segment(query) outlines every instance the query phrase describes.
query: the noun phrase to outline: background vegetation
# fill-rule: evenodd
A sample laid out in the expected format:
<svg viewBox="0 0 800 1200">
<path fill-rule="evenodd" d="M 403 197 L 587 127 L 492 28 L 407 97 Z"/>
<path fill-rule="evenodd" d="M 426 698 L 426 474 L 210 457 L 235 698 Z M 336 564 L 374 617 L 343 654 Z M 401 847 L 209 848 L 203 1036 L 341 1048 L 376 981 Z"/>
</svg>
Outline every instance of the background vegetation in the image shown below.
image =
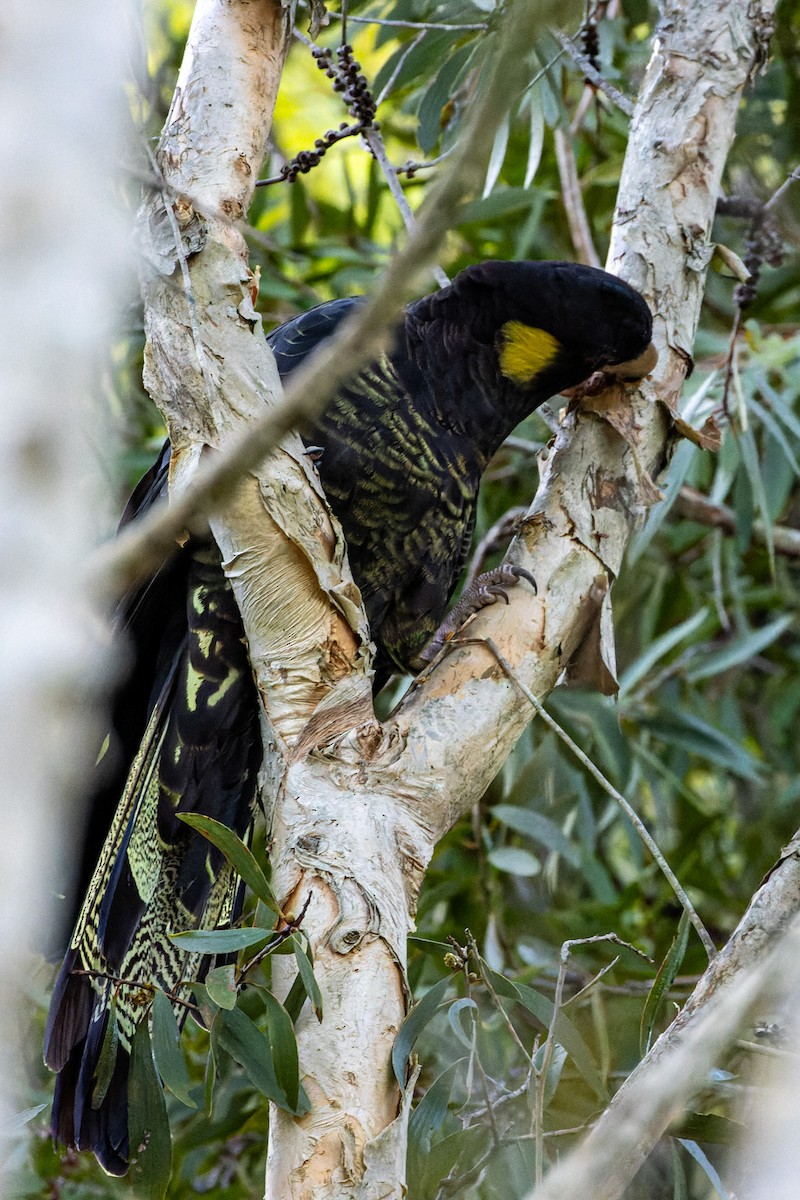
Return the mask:
<svg viewBox="0 0 800 1200">
<path fill-rule="evenodd" d="M 616 699 L 559 687 L 547 708 L 644 818 L 719 946 L 795 827 L 800 788 L 798 590 L 800 567 L 800 285 L 798 273 L 798 183 L 762 210 L 800 161 L 800 127 L 796 121 L 799 5 L 783 0 L 768 62 L 749 87 L 724 182 L 725 196 L 740 199 L 718 218 L 717 239 L 758 270 L 754 297 L 745 295 L 731 276 L 712 272 L 683 412 L 695 428 L 714 413 L 723 433 L 719 452 L 678 441 L 663 496 L 634 542 L 614 591 L 620 692 Z M 462 1194 L 483 1198 L 522 1195 L 533 1178 L 537 1144 L 549 1155 L 572 1142 L 672 1015 L 707 961 L 668 885 L 626 818 L 558 738 L 535 722 L 481 803 L 442 843 L 428 875 L 410 960 L 415 996 L 426 999 L 406 1042 L 419 1033 L 419 1105 L 411 1123 L 410 1194 L 416 1200 Z M 449 275 L 483 258 L 575 258 L 554 134 L 567 133 L 594 246 L 604 259 L 629 120 L 617 104 L 585 84 L 582 69 L 554 35 L 541 39 L 528 86 L 496 144 L 483 197 L 472 201 L 442 247 L 440 264 Z M 381 169 L 355 136 L 333 144 L 313 170 L 260 189 L 249 217 L 252 263 L 261 267 L 259 307 L 269 327 L 322 300 L 367 291 L 404 223 Z M 349 5 L 347 33 L 375 98 L 386 151 L 394 166 L 440 159 L 456 139 L 496 14 L 493 0 L 375 0 Z M 209 1037 L 190 1021 L 185 1040 L 196 1109 L 167 1096 L 175 1145 L 171 1197 L 262 1195 L 266 1104 L 249 1075 L 220 1047 L 212 1112 L 202 1106 Z M 753 1101 L 750 1050 L 740 1049 L 719 1067 L 693 1117 L 664 1144 L 629 1193 L 653 1198 L 728 1195 L 715 1173 L 729 1171 L 726 1145 Z M 45 1131 L 51 1079 L 39 1066 L 41 1023 L 54 968 L 36 959 L 29 986 L 39 1017 L 20 1036 L 30 1039 L 30 1112 L 20 1121 L 18 1195 L 81 1199 L 130 1194 L 127 1182 L 107 1179 L 90 1159 L 54 1152 Z M 119 336 L 102 375 L 100 424 L 112 428 L 114 452 L 98 434 L 98 449 L 121 501 L 164 437 L 159 416 L 141 389 L 142 320 L 132 286 Z M 157 136 L 169 103 L 193 6 L 179 0 L 147 0 L 129 82 L 132 129 L 120 198 L 135 207 L 143 138 Z M 265 179 L 351 117 L 303 37 L 297 39 L 287 64 Z M 616 90 L 634 98 L 658 17 L 648 0 L 588 3 L 596 34 L 573 39 Z M 482 492 L 476 540 L 533 494 L 548 424 L 536 413 L 495 457 Z M 612 933 L 637 950 L 600 940 L 573 948 L 564 977 L 559 1045 L 546 1042 L 563 941 Z M 398 174 L 409 209 L 416 209 L 437 166 Z M 333 12 L 317 43 L 336 48 L 343 29 Z M 254 991 L 243 1005 L 257 1019 L 264 1007 Z M 298 30 L 308 30 L 309 14 L 301 5 Z"/>
</svg>

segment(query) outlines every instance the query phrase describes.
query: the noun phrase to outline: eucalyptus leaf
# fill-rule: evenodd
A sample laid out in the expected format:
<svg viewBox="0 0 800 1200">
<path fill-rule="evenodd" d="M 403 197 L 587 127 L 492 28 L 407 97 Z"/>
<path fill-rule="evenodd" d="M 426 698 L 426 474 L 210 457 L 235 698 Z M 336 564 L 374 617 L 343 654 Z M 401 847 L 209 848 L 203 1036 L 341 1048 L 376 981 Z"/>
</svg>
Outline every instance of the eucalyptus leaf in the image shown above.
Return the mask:
<svg viewBox="0 0 800 1200">
<path fill-rule="evenodd" d="M 274 936 L 275 931 L 264 928 L 238 928 L 236 929 L 202 930 L 191 930 L 170 935 L 170 940 L 187 951 L 219 955 L 237 952 L 242 949 L 247 948 Z"/>
<path fill-rule="evenodd" d="M 214 968 L 209 971 L 205 979 L 205 985 L 210 999 L 222 1009 L 232 1010 L 236 1005 L 238 993 L 236 982 L 234 964 L 226 964 Z"/>
<path fill-rule="evenodd" d="M 129 1178 L 138 1200 L 162 1200 L 168 1188 L 172 1166 L 172 1150 L 169 1124 L 163 1091 L 154 1062 L 147 1019 L 139 1022 L 132 1041 L 128 1085 L 128 1122 L 130 1153 Z"/>
<path fill-rule="evenodd" d="M 222 852 L 240 877 L 257 897 L 273 912 L 279 913 L 279 907 L 263 871 L 249 848 L 233 831 L 223 824 L 205 815 L 194 813 L 177 813 L 178 818 L 205 837 Z"/>
<path fill-rule="evenodd" d="M 190 1094 L 190 1082 L 185 1058 L 180 1045 L 180 1033 L 173 1005 L 163 991 L 157 990 L 154 996 L 152 1007 L 152 1048 L 159 1074 L 165 1086 L 185 1105 L 191 1108 L 197 1108 L 196 1103 Z"/>
<path fill-rule="evenodd" d="M 431 987 L 421 999 L 414 1006 L 402 1024 L 395 1040 L 392 1055 L 392 1064 L 395 1076 L 402 1089 L 405 1085 L 405 1075 L 410 1054 L 417 1039 L 424 1028 L 437 1013 L 444 1000 L 445 995 L 452 985 L 451 977 L 446 977 Z"/>
</svg>

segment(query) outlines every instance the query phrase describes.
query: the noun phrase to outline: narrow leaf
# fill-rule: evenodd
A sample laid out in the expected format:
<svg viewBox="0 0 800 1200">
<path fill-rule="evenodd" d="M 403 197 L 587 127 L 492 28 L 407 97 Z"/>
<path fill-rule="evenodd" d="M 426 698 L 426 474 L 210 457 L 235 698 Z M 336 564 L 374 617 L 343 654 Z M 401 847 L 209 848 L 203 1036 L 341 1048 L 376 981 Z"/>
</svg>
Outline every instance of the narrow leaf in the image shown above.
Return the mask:
<svg viewBox="0 0 800 1200">
<path fill-rule="evenodd" d="M 291 1019 L 283 1006 L 269 991 L 264 994 L 268 1032 L 276 1078 L 286 1097 L 291 1110 L 298 1111 L 299 1091 L 299 1059 L 295 1032 Z"/>
<path fill-rule="evenodd" d="M 157 990 L 154 996 L 152 1007 L 152 1047 L 158 1071 L 165 1086 L 186 1106 L 193 1108 L 198 1107 L 189 1093 L 190 1083 L 185 1058 L 180 1046 L 180 1034 L 173 1006 L 163 991 Z"/>
<path fill-rule="evenodd" d="M 648 673 L 656 664 L 678 645 L 688 640 L 699 631 L 709 616 L 710 610 L 704 606 L 689 618 L 654 641 L 645 653 L 639 656 L 621 676 L 619 682 L 619 698 L 630 692 Z"/>
<path fill-rule="evenodd" d="M 451 984 L 451 977 L 446 977 L 433 986 L 413 1008 L 402 1024 L 396 1038 L 392 1053 L 392 1064 L 395 1076 L 402 1089 L 405 1084 L 405 1073 L 411 1051 L 420 1033 L 437 1012 Z"/>
<path fill-rule="evenodd" d="M 0 1133 L 4 1136 L 10 1136 L 20 1131 L 32 1120 L 49 1106 L 48 1101 L 26 1109 L 14 1114 L 0 1126 Z"/>
<path fill-rule="evenodd" d="M 491 814 L 508 827 L 528 837 L 552 851 L 560 855 L 574 867 L 579 867 L 581 859 L 580 852 L 569 840 L 553 821 L 541 814 L 520 806 L 505 804 L 492 806 Z"/>
<path fill-rule="evenodd" d="M 97 1067 L 91 1101 L 92 1108 L 98 1109 L 105 1099 L 116 1065 L 119 1041 L 118 1026 L 116 1014 L 116 1004 L 112 998 L 108 1011 L 107 1023 Z"/>
<path fill-rule="evenodd" d="M 455 1035 L 468 1051 L 472 1051 L 474 1046 L 475 1030 L 475 1014 L 479 1008 L 472 998 L 462 998 L 455 1001 L 448 1009 L 448 1020 Z M 462 1023 L 462 1015 L 467 1010 L 471 1014 L 467 1023 Z"/>
<path fill-rule="evenodd" d="M 171 1173 L 171 1139 L 164 1095 L 154 1064 L 147 1019 L 139 1021 L 132 1043 L 128 1095 L 128 1123 L 131 1160 L 129 1175 L 133 1190 L 138 1200 L 162 1200 L 166 1193 Z"/>
<path fill-rule="evenodd" d="M 580 1033 L 561 1010 L 556 1019 L 554 1031 L 556 1040 L 569 1054 L 578 1070 L 586 1082 L 599 1097 L 605 1099 L 607 1095 L 607 1090 L 589 1049 Z M 547 1029 L 552 1019 L 553 1005 L 550 1000 L 526 985 L 515 984 L 520 1000 L 524 1007 L 534 1014 Z"/>
<path fill-rule="evenodd" d="M 538 169 L 542 153 L 544 137 L 544 115 L 540 92 L 537 85 L 529 90 L 526 98 L 529 111 L 529 142 L 526 169 L 523 185 L 526 189 L 530 187 Z"/>
<path fill-rule="evenodd" d="M 425 1169 L 433 1135 L 440 1130 L 446 1118 L 456 1074 L 469 1060 L 465 1057 L 457 1060 L 444 1070 L 428 1088 L 423 1098 L 411 1113 L 408 1132 L 409 1183 L 418 1186 Z"/>
<path fill-rule="evenodd" d="M 449 1065 L 428 1088 L 423 1098 L 412 1112 L 409 1122 L 409 1137 L 410 1149 L 416 1149 L 418 1153 L 425 1153 L 430 1146 L 431 1135 L 440 1129 L 446 1116 L 456 1072 L 464 1064 L 468 1063 L 468 1058 L 464 1057 Z"/>
<path fill-rule="evenodd" d="M 197 813 L 177 813 L 178 818 L 205 837 L 222 852 L 240 877 L 257 897 L 272 911 L 279 913 L 279 907 L 263 871 L 251 851 L 239 837 L 228 827 L 212 818 Z"/>
<path fill-rule="evenodd" d="M 486 179 L 481 198 L 486 199 L 492 192 L 500 174 L 505 157 L 508 143 L 510 126 L 510 118 L 507 113 L 496 132 L 487 169 Z"/>
<path fill-rule="evenodd" d="M 171 940 L 183 950 L 202 953 L 220 955 L 237 951 L 251 946 L 275 935 L 273 930 L 262 928 L 243 928 L 239 929 L 191 930 L 169 935 Z"/>
<path fill-rule="evenodd" d="M 312 960 L 310 954 L 304 946 L 295 937 L 294 942 L 295 955 L 298 967 L 299 975 L 302 980 L 305 991 L 317 1019 L 321 1022 L 323 1015 L 323 1002 L 321 993 L 314 974 Z"/>
<path fill-rule="evenodd" d="M 534 855 L 529 851 L 518 847 L 496 847 L 489 852 L 487 856 L 489 862 L 497 869 L 510 874 L 526 877 L 531 877 L 541 872 L 541 865 Z"/>
<path fill-rule="evenodd" d="M 680 919 L 677 931 L 665 958 L 658 971 L 645 1003 L 640 1024 L 640 1052 L 643 1057 L 650 1049 L 653 1031 L 657 1017 L 666 994 L 674 981 L 685 955 L 691 928 L 688 915 L 684 910 Z"/>
<path fill-rule="evenodd" d="M 210 999 L 222 1009 L 230 1010 L 235 1008 L 238 995 L 235 976 L 235 964 L 224 964 L 209 971 L 205 980 L 205 985 Z"/>
<path fill-rule="evenodd" d="M 301 1115 L 308 1109 L 299 1105 L 292 1106 L 277 1078 L 270 1040 L 241 1009 L 237 1008 L 230 1011 L 220 1010 L 215 1026 L 219 1029 L 219 1044 L 243 1067 L 254 1086 L 279 1107 L 293 1115 Z"/>
<path fill-rule="evenodd" d="M 763 628 L 754 630 L 735 639 L 723 649 L 709 654 L 684 673 L 687 680 L 693 682 L 703 679 L 716 676 L 729 669 L 753 658 L 779 638 L 782 634 L 794 621 L 794 614 L 784 614 Z"/>
<path fill-rule="evenodd" d="M 731 1200 L 731 1195 L 725 1187 L 718 1173 L 706 1155 L 696 1142 L 684 1139 L 677 1139 L 680 1143 L 701 1167 L 721 1200 Z"/>
</svg>

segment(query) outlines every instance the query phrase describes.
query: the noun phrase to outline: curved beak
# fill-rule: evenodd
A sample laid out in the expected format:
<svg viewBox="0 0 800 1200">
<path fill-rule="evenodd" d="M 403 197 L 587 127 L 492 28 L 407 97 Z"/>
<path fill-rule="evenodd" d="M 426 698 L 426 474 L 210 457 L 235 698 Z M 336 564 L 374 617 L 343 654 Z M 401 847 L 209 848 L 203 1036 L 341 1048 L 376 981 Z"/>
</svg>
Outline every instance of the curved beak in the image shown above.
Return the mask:
<svg viewBox="0 0 800 1200">
<path fill-rule="evenodd" d="M 614 376 L 624 381 L 636 381 L 648 375 L 654 368 L 658 360 L 658 355 L 654 345 L 651 341 L 642 354 L 635 359 L 602 368 L 606 373 Z"/>
</svg>

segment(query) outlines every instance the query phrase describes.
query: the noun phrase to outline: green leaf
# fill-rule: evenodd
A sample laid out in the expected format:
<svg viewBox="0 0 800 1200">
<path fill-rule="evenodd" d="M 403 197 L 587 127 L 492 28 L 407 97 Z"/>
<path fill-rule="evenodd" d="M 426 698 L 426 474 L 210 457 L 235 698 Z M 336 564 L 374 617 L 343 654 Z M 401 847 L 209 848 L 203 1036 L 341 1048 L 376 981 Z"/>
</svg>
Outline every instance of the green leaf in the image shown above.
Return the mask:
<svg viewBox="0 0 800 1200">
<path fill-rule="evenodd" d="M 236 929 L 201 930 L 191 930 L 169 935 L 170 939 L 183 950 L 194 952 L 219 955 L 235 952 L 263 941 L 273 936 L 276 931 L 263 928 L 238 928 Z"/>
<path fill-rule="evenodd" d="M 497 869 L 507 873 L 524 877 L 531 877 L 541 872 L 541 865 L 535 856 L 530 852 L 524 849 L 516 847 L 497 847 L 488 852 L 487 860 Z"/>
<path fill-rule="evenodd" d="M 392 1052 L 392 1064 L 395 1076 L 402 1089 L 405 1085 L 405 1075 L 410 1054 L 417 1039 L 424 1028 L 436 1014 L 444 997 L 451 986 L 452 981 L 449 976 L 436 983 L 413 1007 L 399 1029 Z"/>
<path fill-rule="evenodd" d="M 755 780 L 761 775 L 761 765 L 757 759 L 732 738 L 690 712 L 659 707 L 652 716 L 640 719 L 640 727 L 649 729 L 662 741 L 675 745 L 686 752 L 693 752 L 730 770 L 742 778 Z"/>
<path fill-rule="evenodd" d="M 423 1192 L 425 1196 L 435 1196 L 439 1190 L 439 1184 L 453 1172 L 459 1176 L 468 1175 L 472 1167 L 483 1159 L 489 1148 L 492 1140 L 492 1131 L 486 1125 L 474 1124 L 458 1131 L 431 1146 L 425 1165 Z"/>
<path fill-rule="evenodd" d="M 717 1172 L 706 1155 L 696 1142 L 680 1138 L 679 1142 L 695 1160 L 704 1172 L 721 1200 L 731 1200 L 730 1194 L 723 1184 Z"/>
<path fill-rule="evenodd" d="M 198 1107 L 189 1092 L 190 1084 L 185 1058 L 180 1045 L 180 1033 L 173 1006 L 163 991 L 157 990 L 154 996 L 152 1007 L 152 1048 L 159 1074 L 163 1082 L 178 1100 L 190 1108 Z"/>
<path fill-rule="evenodd" d="M 501 217 L 507 217 L 516 213 L 528 211 L 535 202 L 534 194 L 521 188 L 502 188 L 483 198 L 475 200 L 465 205 L 458 215 L 457 226 L 488 221 Z"/>
<path fill-rule="evenodd" d="M 278 1081 L 270 1040 L 239 1007 L 229 1011 L 221 1009 L 214 1026 L 219 1030 L 218 1037 L 219 1043 L 245 1070 L 253 1085 L 280 1108 L 295 1115 L 301 1115 L 308 1110 L 298 1104 L 292 1106 L 283 1088 Z"/>
<path fill-rule="evenodd" d="M 119 1040 L 118 1026 L 116 1012 L 116 1003 L 113 998 L 108 1007 L 108 1015 L 106 1028 L 96 1070 L 91 1102 L 93 1108 L 98 1109 L 105 1098 L 112 1079 L 117 1060 Z"/>
<path fill-rule="evenodd" d="M 291 1111 L 298 1112 L 300 1082 L 299 1077 L 299 1059 L 295 1031 L 291 1019 L 283 1006 L 269 991 L 265 993 L 267 1027 L 276 1078 L 287 1099 Z"/>
<path fill-rule="evenodd" d="M 476 1026 L 475 1017 L 479 1007 L 472 998 L 462 998 L 455 1001 L 449 1006 L 447 1015 L 452 1031 L 470 1053 L 474 1047 Z M 466 1026 L 462 1021 L 462 1015 L 466 1011 L 470 1012 L 470 1016 Z"/>
<path fill-rule="evenodd" d="M 206 1062 L 206 1067 L 204 1075 L 204 1112 L 210 1118 L 213 1113 L 214 1089 L 216 1084 L 219 1037 L 219 1029 L 216 1020 L 211 1025 L 209 1033 L 209 1051 Z"/>
<path fill-rule="evenodd" d="M 529 141 L 526 168 L 523 186 L 526 189 L 530 188 L 539 166 L 542 154 L 544 139 L 544 115 L 541 94 L 538 86 L 533 86 L 526 94 L 521 108 L 527 107 L 529 112 Z"/>
<path fill-rule="evenodd" d="M 439 1131 L 446 1118 L 456 1074 L 469 1060 L 465 1057 L 455 1061 L 440 1074 L 428 1088 L 423 1098 L 411 1113 L 408 1131 L 409 1183 L 417 1186 L 426 1168 L 433 1135 Z"/>
<path fill-rule="evenodd" d="M 557 1044 L 553 1050 L 545 1084 L 544 1095 L 544 1109 L 548 1108 L 555 1094 L 562 1075 L 564 1066 L 567 1060 L 567 1052 L 562 1045 Z M 541 1045 L 534 1059 L 535 1067 L 540 1071 L 544 1063 L 545 1046 Z M 529 1088 L 530 1093 L 534 1090 L 536 1076 L 532 1075 Z"/>
<path fill-rule="evenodd" d="M 684 958 L 691 929 L 688 914 L 684 911 L 679 922 L 677 932 L 661 965 L 646 1000 L 642 1015 L 640 1027 L 640 1052 L 643 1057 L 650 1049 L 654 1027 L 659 1011 L 669 989 L 673 984 Z"/>
<path fill-rule="evenodd" d="M 497 129 L 493 143 L 487 168 L 487 173 L 481 198 L 487 198 L 493 191 L 498 179 L 505 159 L 508 143 L 510 128 L 510 115 L 506 114 Z"/>
<path fill-rule="evenodd" d="M 14 1114 L 5 1122 L 0 1127 L 0 1133 L 4 1136 L 9 1136 L 21 1131 L 32 1120 L 43 1111 L 49 1107 L 48 1101 L 31 1107 Z"/>
<path fill-rule="evenodd" d="M 554 1028 L 555 1040 L 567 1051 L 581 1075 L 600 1099 L 607 1099 L 607 1089 L 598 1071 L 591 1053 L 582 1036 L 562 1010 L 558 1014 Z M 520 1003 L 529 1011 L 536 1016 L 545 1028 L 549 1029 L 553 1011 L 553 1004 L 549 999 L 528 986 L 520 983 L 514 985 L 518 993 Z"/>
<path fill-rule="evenodd" d="M 519 833 L 523 834 L 561 856 L 573 866 L 579 868 L 581 859 L 580 852 L 568 839 L 553 821 L 541 814 L 515 805 L 499 804 L 492 807 L 492 815 L 508 827 Z"/>
<path fill-rule="evenodd" d="M 197 813 L 177 813 L 178 818 L 205 837 L 220 850 L 252 892 L 273 912 L 279 913 L 280 909 L 262 869 L 250 850 L 240 838 L 228 827 L 212 818 Z"/>
<path fill-rule="evenodd" d="M 753 429 L 748 429 L 740 432 L 737 441 L 745 469 L 751 486 L 757 509 L 760 513 L 763 521 L 765 538 L 772 568 L 774 571 L 774 549 L 771 517 L 762 479 Z"/>
<path fill-rule="evenodd" d="M 619 695 L 620 699 L 632 691 L 658 662 L 683 642 L 687 641 L 700 630 L 710 616 L 710 609 L 704 607 L 695 612 L 692 616 L 657 639 L 632 664 L 621 676 L 619 682 Z"/>
<path fill-rule="evenodd" d="M 741 636 L 735 638 L 723 649 L 711 653 L 704 657 L 695 665 L 684 672 L 685 678 L 692 683 L 707 678 L 715 677 L 732 668 L 748 661 L 774 642 L 791 626 L 795 618 L 793 614 L 784 614 L 763 628 L 750 631 Z"/>
<path fill-rule="evenodd" d="M 321 1022 L 323 1015 L 323 1004 L 322 995 L 316 980 L 313 969 L 313 962 L 309 948 L 300 943 L 296 935 L 293 939 L 295 955 L 299 973 L 306 994 L 317 1019 Z"/>
<path fill-rule="evenodd" d="M 236 983 L 236 973 L 234 964 L 224 964 L 209 971 L 205 980 L 205 985 L 210 999 L 222 1009 L 230 1010 L 235 1008 L 238 996 L 238 991 Z"/>
<path fill-rule="evenodd" d="M 423 1098 L 413 1111 L 409 1121 L 409 1150 L 423 1155 L 429 1149 L 432 1134 L 440 1129 L 446 1117 L 456 1071 L 470 1060 L 466 1056 L 457 1060 L 445 1069 L 428 1088 Z"/>
<path fill-rule="evenodd" d="M 129 1177 L 137 1200 L 163 1200 L 170 1180 L 172 1155 L 170 1130 L 162 1087 L 155 1068 L 147 1019 L 142 1019 L 139 1023 L 132 1042 L 128 1093 L 128 1122 L 130 1149 L 130 1164 Z"/>
<path fill-rule="evenodd" d="M 477 42 L 473 42 L 455 51 L 444 63 L 430 87 L 426 91 L 419 105 L 417 140 L 422 151 L 427 154 L 433 149 L 439 140 L 442 131 L 441 120 L 443 107 L 451 97 L 456 80 L 462 69 L 469 61 L 476 49 Z"/>
<path fill-rule="evenodd" d="M 738 1145 L 744 1131 L 742 1124 L 716 1114 L 704 1114 L 692 1113 L 686 1115 L 677 1127 L 672 1127 L 671 1133 L 674 1138 L 684 1137 L 691 1140 L 730 1146 Z"/>
</svg>

